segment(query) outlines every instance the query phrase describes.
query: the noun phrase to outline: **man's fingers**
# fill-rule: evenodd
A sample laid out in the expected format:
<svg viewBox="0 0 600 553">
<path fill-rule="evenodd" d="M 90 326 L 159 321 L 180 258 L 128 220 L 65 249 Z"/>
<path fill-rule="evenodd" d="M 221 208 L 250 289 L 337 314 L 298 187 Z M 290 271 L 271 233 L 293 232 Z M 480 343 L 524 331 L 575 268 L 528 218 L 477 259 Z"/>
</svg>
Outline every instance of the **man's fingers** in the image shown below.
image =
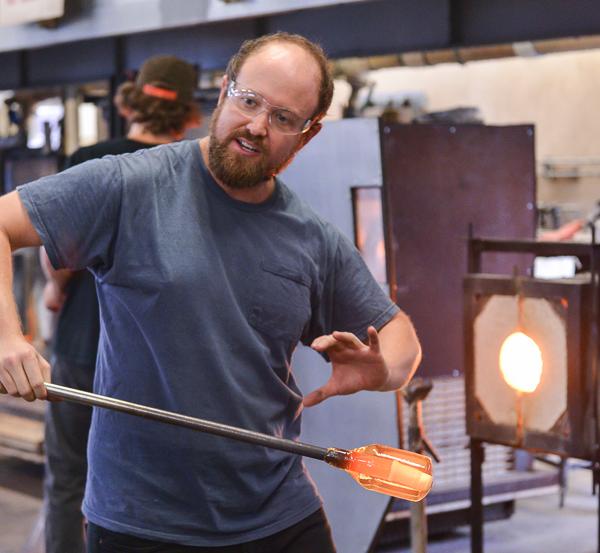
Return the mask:
<svg viewBox="0 0 600 553">
<path fill-rule="evenodd" d="M 42 373 L 42 377 L 44 382 L 51 382 L 51 368 L 50 364 L 43 356 L 38 353 L 37 355 L 40 368 Z"/>
<path fill-rule="evenodd" d="M 33 401 L 35 398 L 35 393 L 30 385 L 24 369 L 23 369 L 15 374 L 13 372 L 13 378 L 15 382 L 19 396 L 29 402 Z"/>
<path fill-rule="evenodd" d="M 341 349 L 348 348 L 357 350 L 361 349 L 364 345 L 355 334 L 348 332 L 335 331 L 330 335 L 324 335 L 317 338 L 312 342 L 311 347 L 317 351 L 321 352 L 329 350 L 333 348 Z"/>
<path fill-rule="evenodd" d="M 34 394 L 36 399 L 45 399 L 47 395 L 42 374 L 40 362 L 40 356 L 33 350 L 23 357 L 22 363 L 24 371 L 30 386 Z"/>
<path fill-rule="evenodd" d="M 337 341 L 343 343 L 347 347 L 354 349 L 361 349 L 364 345 L 358 338 L 355 334 L 348 332 L 334 331 L 333 336 Z"/>
<path fill-rule="evenodd" d="M 2 389 L 5 390 L 1 393 L 12 395 L 10 396 L 18 396 L 17 388 L 10 374 L 4 368 L 0 367 L 0 379 L 2 382 Z"/>
<path fill-rule="evenodd" d="M 26 400 L 43 399 L 47 397 L 47 393 L 44 383 L 47 374 L 49 378 L 50 368 L 48 364 L 30 344 L 17 343 L 17 344 L 9 344 L 8 351 L 12 349 L 12 353 L 5 354 L 0 361 L 0 382 L 2 386 L 0 393 L 7 393 L 15 397 L 21 397 Z"/>
<path fill-rule="evenodd" d="M 370 349 L 376 353 L 380 353 L 380 345 L 379 336 L 377 331 L 374 326 L 370 326 L 367 331 L 368 335 Z"/>
<path fill-rule="evenodd" d="M 303 402 L 304 407 L 311 407 L 316 405 L 322 402 L 329 397 L 323 389 L 324 388 L 320 388 L 315 390 L 304 397 Z"/>
<path fill-rule="evenodd" d="M 16 395 L 19 396 L 28 401 L 32 401 L 35 399 L 35 395 L 30 385 L 25 373 L 22 362 L 22 356 L 13 355 L 8 357 L 4 361 L 4 367 L 14 382 L 17 391 Z M 15 395 L 12 392 L 11 395 Z"/>
<path fill-rule="evenodd" d="M 311 407 L 318 404 L 322 402 L 330 397 L 337 395 L 335 382 L 334 382 L 332 377 L 328 382 L 319 388 L 313 391 L 304 397 L 303 402 L 304 407 Z"/>
<path fill-rule="evenodd" d="M 337 340 L 331 335 L 324 335 L 315 339 L 311 344 L 311 348 L 317 351 L 321 352 L 325 351 L 338 344 Z"/>
</svg>

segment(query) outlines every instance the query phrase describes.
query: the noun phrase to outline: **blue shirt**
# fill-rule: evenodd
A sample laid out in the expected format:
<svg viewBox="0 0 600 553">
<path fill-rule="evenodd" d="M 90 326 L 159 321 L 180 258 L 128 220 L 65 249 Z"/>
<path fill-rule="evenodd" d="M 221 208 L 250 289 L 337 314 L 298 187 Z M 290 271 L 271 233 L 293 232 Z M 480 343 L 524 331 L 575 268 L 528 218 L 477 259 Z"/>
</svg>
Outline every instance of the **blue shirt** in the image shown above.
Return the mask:
<svg viewBox="0 0 600 553">
<path fill-rule="evenodd" d="M 354 246 L 332 226 L 321 219 L 280 181 L 271 197 L 261 204 L 249 204 L 230 198 L 206 171 L 197 142 L 183 142 L 90 162 L 21 187 L 18 191 L 55 267 L 90 268 L 96 279 L 102 321 L 94 387 L 97 393 L 290 439 L 299 437 L 302 398 L 290 366 L 291 355 L 299 340 L 308 345 L 316 337 L 337 330 L 353 332 L 365 339 L 367 326 L 381 327 L 399 310 L 374 281 Z M 319 508 L 320 500 L 299 456 L 95 408 L 88 447 L 89 471 L 83 510 L 90 521 L 118 532 L 189 545 L 220 546 L 259 539 L 295 524 Z"/>
<path fill-rule="evenodd" d="M 91 391 L 97 353 L 99 333 L 99 313 L 97 296 L 94 276 L 85 270 L 74 273 L 67 284 L 65 301 L 61 309 L 57 320 L 52 347 L 52 352 L 68 365 L 77 364 L 80 371 L 87 369 L 88 377 L 88 383 L 86 390 Z M 98 143 L 79 149 L 70 156 L 67 162 L 67 167 L 71 167 L 93 159 L 97 159 L 109 154 L 114 155 L 133 152 L 143 148 L 149 148 L 153 145 L 123 138 Z"/>
</svg>

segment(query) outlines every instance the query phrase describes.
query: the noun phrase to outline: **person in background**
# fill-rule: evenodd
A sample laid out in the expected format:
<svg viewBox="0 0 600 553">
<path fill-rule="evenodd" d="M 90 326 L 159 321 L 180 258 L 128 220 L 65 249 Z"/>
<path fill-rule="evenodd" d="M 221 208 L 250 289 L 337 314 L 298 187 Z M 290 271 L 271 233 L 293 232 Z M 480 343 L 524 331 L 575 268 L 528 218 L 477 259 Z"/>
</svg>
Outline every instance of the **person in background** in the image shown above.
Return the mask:
<svg viewBox="0 0 600 553">
<path fill-rule="evenodd" d="M 129 123 L 126 137 L 102 142 L 78 149 L 67 161 L 67 168 L 110 154 L 115 155 L 131 152 L 182 139 L 187 128 L 200 125 L 200 117 L 193 99 L 193 94 L 197 84 L 197 71 L 191 64 L 172 56 L 164 55 L 148 59 L 143 65 L 134 82 L 122 83 L 113 100 L 120 113 Z M 81 510 L 87 473 L 86 451 L 92 411 L 91 407 L 64 402 L 50 402 L 46 411 L 45 439 L 46 461 L 44 484 L 44 504 L 46 553 L 80 553 L 85 551 L 83 521 Z M 58 313 L 52 348 L 52 382 L 87 391 L 92 391 L 99 336 L 99 313 L 94 276 L 88 271 L 54 270 L 43 247 L 40 260 L 48 281 L 43 292 L 46 308 Z"/>
<path fill-rule="evenodd" d="M 94 160 L 21 187 L 0 200 L 0 380 L 6 392 L 29 400 L 48 397 L 44 383 L 51 367 L 23 337 L 11 297 L 10 251 L 21 246 L 44 244 L 54 267 L 89 268 L 95 276 L 102 319 L 94 389 L 98 393 L 289 439 L 299 437 L 302 411 L 331 397 L 364 390 L 393 391 L 407 384 L 421 359 L 421 348 L 410 320 L 378 286 L 352 242 L 297 197 L 277 176 L 318 132 L 332 99 L 333 81 L 323 49 L 302 36 L 278 33 L 245 42 L 229 62 L 208 136 L 198 141 L 184 141 L 130 154 Z M 88 448 L 88 477 L 83 508 L 88 521 L 88 553 L 178 553 L 207 552 L 332 553 L 335 549 L 319 495 L 299 456 L 176 427 L 166 427 L 145 419 L 94 408 Z M 332 373 L 327 383 L 303 396 L 296 383 L 291 365 L 292 352 L 300 341 L 331 360 Z"/>
<path fill-rule="evenodd" d="M 538 240 L 545 241 L 565 241 L 573 239 L 576 233 L 583 229 L 585 227 L 586 221 L 582 219 L 576 219 L 562 225 L 558 228 L 553 230 L 547 230 L 541 233 Z"/>
</svg>

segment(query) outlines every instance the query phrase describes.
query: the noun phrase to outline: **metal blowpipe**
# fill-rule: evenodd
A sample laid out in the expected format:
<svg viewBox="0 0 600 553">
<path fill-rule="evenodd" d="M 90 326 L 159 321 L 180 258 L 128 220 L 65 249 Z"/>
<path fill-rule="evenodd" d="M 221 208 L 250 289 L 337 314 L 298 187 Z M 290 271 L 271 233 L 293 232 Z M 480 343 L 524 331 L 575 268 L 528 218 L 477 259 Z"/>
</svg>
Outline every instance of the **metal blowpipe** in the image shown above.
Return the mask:
<svg viewBox="0 0 600 553">
<path fill-rule="evenodd" d="M 431 459 L 423 455 L 383 445 L 373 444 L 349 450 L 334 448 L 325 448 L 268 435 L 261 433 L 175 413 L 50 383 L 45 383 L 49 399 L 61 399 L 86 405 L 100 407 L 228 438 L 321 460 L 348 473 L 363 487 L 369 490 L 412 501 L 419 501 L 427 495 L 433 484 Z"/>
</svg>

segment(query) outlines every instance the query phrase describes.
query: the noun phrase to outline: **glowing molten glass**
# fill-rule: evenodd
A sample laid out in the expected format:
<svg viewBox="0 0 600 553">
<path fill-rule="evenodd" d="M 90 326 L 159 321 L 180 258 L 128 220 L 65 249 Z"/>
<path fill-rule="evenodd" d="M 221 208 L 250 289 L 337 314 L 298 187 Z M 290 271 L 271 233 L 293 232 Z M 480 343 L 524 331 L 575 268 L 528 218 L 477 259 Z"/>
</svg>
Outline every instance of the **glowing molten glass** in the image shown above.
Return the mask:
<svg viewBox="0 0 600 553">
<path fill-rule="evenodd" d="M 542 355 L 540 349 L 534 340 L 522 332 L 515 332 L 506 338 L 500 349 L 499 359 L 501 371 L 506 382 L 513 388 L 518 391 L 531 393 L 536 389 L 540 382 L 543 366 Z"/>
<path fill-rule="evenodd" d="M 426 456 L 411 452 L 377 444 L 373 444 L 351 450 L 330 449 L 325 460 L 330 464 L 346 471 L 363 487 L 369 490 L 412 501 L 418 501 L 424 498 L 430 490 L 433 482 L 431 460 Z"/>
</svg>

